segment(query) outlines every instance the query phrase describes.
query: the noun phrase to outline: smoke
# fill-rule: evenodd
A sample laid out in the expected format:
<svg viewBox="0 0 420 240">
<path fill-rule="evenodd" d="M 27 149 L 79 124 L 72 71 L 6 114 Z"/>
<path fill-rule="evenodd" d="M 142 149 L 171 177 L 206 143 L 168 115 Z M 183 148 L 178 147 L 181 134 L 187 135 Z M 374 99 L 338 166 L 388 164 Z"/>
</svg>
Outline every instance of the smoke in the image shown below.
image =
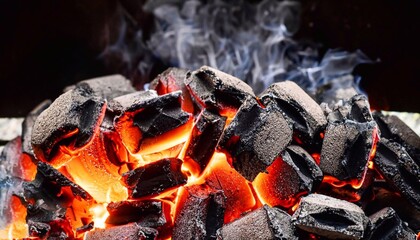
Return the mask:
<svg viewBox="0 0 420 240">
<path fill-rule="evenodd" d="M 235 1 L 225 1 L 221 0 L 209 1 L 190 0 L 185 2 L 165 1 L 152 5 L 151 2 L 145 6 L 146 10 L 152 11 L 155 18 L 156 28 L 147 44 L 153 55 L 172 66 L 176 66 L 188 69 L 195 69 L 203 65 L 209 65 L 240 78 L 250 84 L 258 94 L 274 82 L 289 80 L 294 81 L 309 92 L 314 92 L 321 84 L 330 83 L 332 79 L 351 73 L 357 64 L 371 62 L 368 58 L 359 51 L 352 53 L 341 51 L 328 51 L 321 61 L 316 46 L 296 42 L 291 38 L 298 29 L 300 17 L 300 3 L 296 1 L 277 1 L 265 0 L 257 4 L 239 0 Z"/>
</svg>

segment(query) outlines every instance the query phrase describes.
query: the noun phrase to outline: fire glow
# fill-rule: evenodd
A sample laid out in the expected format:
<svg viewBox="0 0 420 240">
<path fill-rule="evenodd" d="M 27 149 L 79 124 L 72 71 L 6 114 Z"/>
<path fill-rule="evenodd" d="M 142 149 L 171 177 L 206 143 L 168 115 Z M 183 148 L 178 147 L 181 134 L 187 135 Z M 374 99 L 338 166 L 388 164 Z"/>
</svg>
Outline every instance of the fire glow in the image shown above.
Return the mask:
<svg viewBox="0 0 420 240">
<path fill-rule="evenodd" d="M 88 81 L 64 94 L 38 117 L 37 121 L 44 120 L 61 108 L 75 115 L 74 110 L 80 111 L 82 115 L 55 119 L 62 128 L 54 129 L 54 125 L 48 126 L 51 136 L 44 137 L 38 132 L 46 123 L 36 123 L 32 132 L 34 138 L 48 139 L 49 146 L 33 140 L 34 155 L 20 152 L 19 158 L 24 169 L 19 176 L 24 180 L 22 193 L 13 195 L 10 202 L 12 213 L 11 223 L 0 232 L 0 238 L 12 238 L 58 236 L 63 234 L 73 239 L 101 239 L 110 232 L 131 231 L 158 239 L 177 239 L 188 238 L 189 234 L 199 234 L 200 238 L 215 238 L 215 234 L 225 234 L 221 228 L 235 225 L 237 220 L 252 214 L 263 216 L 269 212 L 284 210 L 284 214 L 294 214 L 307 204 L 302 199 L 327 187 L 332 194 L 348 201 L 357 202 L 363 198 L 358 193 L 371 177 L 379 135 L 376 126 L 366 142 L 369 153 L 367 159 L 358 159 L 363 168 L 361 177 L 343 181 L 334 176 L 324 175 L 322 167 L 323 156 L 319 141 L 323 141 L 328 136 L 324 133 L 327 122 L 322 112 L 321 116 L 291 107 L 281 110 L 285 103 L 281 96 L 298 85 L 288 82 L 277 85 L 260 98 L 253 95 L 252 91 L 238 79 L 208 67 L 203 67 L 193 72 L 176 69 L 170 69 L 158 76 L 150 86 L 157 91 L 136 92 L 128 87 L 127 93 L 115 96 L 94 85 L 95 80 Z M 320 107 L 307 95 L 293 101 L 320 111 Z M 130 84 L 124 79 L 117 78 L 110 86 Z M 76 130 L 67 128 L 67 120 L 72 124 L 80 124 Z M 303 123 L 303 117 L 313 117 L 313 123 Z M 44 200 L 55 204 L 54 208 L 45 205 Z M 42 212 L 40 217 L 33 213 L 32 208 Z M 367 128 L 361 123 L 360 136 Z M 62 104 L 78 105 L 70 109 Z M 97 114 L 85 115 L 86 109 Z M 105 96 L 105 100 L 98 96 L 98 92 Z M 64 97 L 72 100 L 67 104 Z M 78 142 L 84 142 L 77 149 Z M 354 140 L 357 145 L 361 138 Z M 92 93 L 91 98 L 85 96 Z"/>
</svg>

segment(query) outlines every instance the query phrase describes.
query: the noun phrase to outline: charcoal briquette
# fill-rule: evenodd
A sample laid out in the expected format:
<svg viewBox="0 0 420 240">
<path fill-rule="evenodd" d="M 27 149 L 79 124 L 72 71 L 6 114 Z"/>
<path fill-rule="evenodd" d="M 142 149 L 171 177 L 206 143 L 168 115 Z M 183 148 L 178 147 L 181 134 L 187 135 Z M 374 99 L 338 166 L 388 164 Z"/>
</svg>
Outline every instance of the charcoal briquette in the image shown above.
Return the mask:
<svg viewBox="0 0 420 240">
<path fill-rule="evenodd" d="M 221 227 L 222 227 L 223 223 L 225 207 L 225 197 L 222 191 L 215 191 L 206 185 L 193 185 L 195 186 L 185 187 L 180 194 L 179 203 L 177 207 L 177 215 L 175 219 L 172 239 L 176 240 L 189 239 L 216 239 L 216 230 Z"/>
<path fill-rule="evenodd" d="M 96 229 L 87 233 L 84 240 L 112 240 L 116 239 L 133 240 L 153 240 L 157 239 L 158 235 L 158 231 L 155 229 L 146 227 L 142 227 L 135 223 L 133 223 L 124 225 L 111 227 L 104 229 Z"/>
<path fill-rule="evenodd" d="M 187 175 L 181 171 L 182 160 L 175 158 L 166 158 L 135 169 L 131 171 L 127 172 L 122 175 L 122 181 L 128 189 L 130 199 L 136 199 L 148 196 L 150 197 L 158 195 L 163 192 L 170 190 L 183 185 L 187 182 Z"/>
<path fill-rule="evenodd" d="M 33 126 L 31 143 L 35 154 L 38 159 L 48 162 L 55 167 L 60 167 L 72 158 L 66 151 L 62 152 L 59 147 L 65 147 L 74 152 L 85 145 L 90 141 L 100 125 L 105 111 L 106 104 L 104 99 L 96 96 L 90 91 L 80 88 L 76 88 L 61 95 L 46 109 L 37 117 Z"/>
<path fill-rule="evenodd" d="M 286 119 L 293 125 L 293 128 L 300 140 L 307 144 L 313 144 L 319 140 L 319 135 L 324 129 L 327 123 L 326 118 L 320 106 L 302 89 L 295 83 L 290 81 L 283 81 L 285 82 L 274 83 L 261 94 L 261 99 L 265 106 L 274 104 L 278 106 L 285 115 Z"/>
<path fill-rule="evenodd" d="M 370 221 L 361 208 L 354 204 L 346 201 L 319 194 L 311 194 L 302 198 L 299 206 L 292 217 L 293 224 L 304 231 L 331 239 L 362 239 Z"/>
<path fill-rule="evenodd" d="M 119 225 L 128 224 L 126 223 L 135 222 L 144 227 L 151 227 L 156 228 L 166 223 L 166 219 L 163 213 L 162 207 L 163 203 L 157 200 L 143 200 L 145 201 L 129 200 L 131 201 L 112 202 L 107 205 L 107 210 L 109 215 L 105 222 L 108 224 Z"/>
<path fill-rule="evenodd" d="M 362 179 L 365 172 L 374 140 L 374 133 L 376 126 L 374 122 L 360 123 L 349 120 L 343 120 L 345 121 L 331 122 L 330 121 L 325 132 L 324 139 L 322 146 L 320 160 L 320 166 L 324 174 L 332 176 L 341 181 L 353 179 Z"/>
<path fill-rule="evenodd" d="M 374 161 L 376 168 L 390 185 L 392 186 L 408 200 L 418 210 L 420 210 L 420 166 L 415 162 L 401 145 L 395 142 L 392 142 L 382 137 L 378 144 Z"/>
<path fill-rule="evenodd" d="M 214 110 L 221 110 L 226 107 L 239 108 L 244 100 L 248 97 L 255 97 L 252 88 L 244 82 L 237 78 L 228 74 L 207 66 L 202 66 L 201 68 L 188 74 L 185 83 L 197 103 L 203 107 Z"/>
<path fill-rule="evenodd" d="M 190 159 L 196 162 L 200 167 L 201 171 L 204 170 L 212 156 L 217 145 L 224 128 L 226 122 L 226 118 L 219 115 L 206 110 L 202 110 L 204 111 L 199 115 L 191 134 L 191 138 L 188 146 L 186 152 L 185 158 Z"/>
<path fill-rule="evenodd" d="M 221 138 L 219 145 L 219 149 L 227 152 L 231 155 L 234 168 L 249 181 L 253 181 L 258 174 L 265 171 L 289 144 L 292 139 L 292 130 L 290 126 L 284 118 L 279 108 L 272 106 L 263 109 L 258 102 L 252 98 L 248 98 L 239 109 L 237 113 L 232 121 L 225 130 Z"/>
<path fill-rule="evenodd" d="M 83 88 L 94 93 L 97 96 L 109 100 L 113 99 L 113 98 L 135 92 L 135 90 L 130 81 L 123 76 L 118 74 L 111 75 L 90 79 L 84 80 L 79 82 L 74 86 L 77 88 Z"/>
<path fill-rule="evenodd" d="M 368 239 L 374 240 L 379 239 L 416 239 L 416 235 L 411 229 L 407 227 L 397 214 L 394 209 L 388 207 L 381 210 L 370 216 L 369 216 L 371 223 L 371 228 Z"/>
<path fill-rule="evenodd" d="M 263 207 L 248 213 L 242 217 L 230 223 L 225 225 L 217 231 L 217 239 L 223 240 L 236 239 L 250 239 L 273 240 L 290 240 L 299 239 L 295 227 L 291 221 L 291 216 L 282 210 L 264 205 Z"/>
</svg>

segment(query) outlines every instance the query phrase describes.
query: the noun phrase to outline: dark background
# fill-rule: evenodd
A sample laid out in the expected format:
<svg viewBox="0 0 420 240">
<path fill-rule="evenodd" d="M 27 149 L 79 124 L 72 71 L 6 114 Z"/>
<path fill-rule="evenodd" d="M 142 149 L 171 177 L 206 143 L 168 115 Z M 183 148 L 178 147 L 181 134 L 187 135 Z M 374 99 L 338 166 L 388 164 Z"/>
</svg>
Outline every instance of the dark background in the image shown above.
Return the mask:
<svg viewBox="0 0 420 240">
<path fill-rule="evenodd" d="M 83 79 L 114 73 L 123 72 L 120 68 L 104 62 L 100 55 L 108 44 L 114 42 L 118 34 L 119 16 L 118 6 L 122 6 L 131 19 L 134 27 L 147 29 L 151 22 L 151 17 L 140 10 L 143 1 L 121 0 L 31 0 L 0 0 L 0 117 L 9 117 L 24 116 L 38 103 L 47 98 L 53 99 L 59 95 L 64 87 Z M 354 72 L 362 76 L 361 86 L 368 93 L 372 106 L 377 109 L 420 112 L 419 98 L 420 56 L 420 1 L 412 0 L 401 1 L 391 0 L 356 0 L 348 1 L 322 0 L 306 1 L 302 0 L 303 9 L 301 27 L 295 38 L 315 41 L 322 44 L 322 52 L 332 47 L 350 51 L 360 49 L 373 60 L 379 59 L 380 63 L 373 65 L 358 66 Z"/>
</svg>

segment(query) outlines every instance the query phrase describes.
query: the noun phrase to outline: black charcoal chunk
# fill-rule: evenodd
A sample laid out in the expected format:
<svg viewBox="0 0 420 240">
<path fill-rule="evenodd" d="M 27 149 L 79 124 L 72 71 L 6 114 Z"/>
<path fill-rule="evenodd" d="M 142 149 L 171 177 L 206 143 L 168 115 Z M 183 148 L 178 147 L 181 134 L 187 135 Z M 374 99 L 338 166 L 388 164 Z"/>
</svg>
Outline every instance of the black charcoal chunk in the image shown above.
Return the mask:
<svg viewBox="0 0 420 240">
<path fill-rule="evenodd" d="M 73 151 L 86 145 L 92 138 L 96 130 L 101 123 L 105 110 L 106 105 L 105 100 L 99 97 L 95 96 L 93 92 L 80 88 L 76 88 L 61 95 L 46 109 L 38 116 L 33 127 L 31 143 L 35 154 L 37 158 L 48 162 L 57 167 L 59 167 L 72 157 L 65 154 L 58 154 L 59 146 L 64 146 Z"/>
<path fill-rule="evenodd" d="M 252 88 L 239 79 L 228 74 L 207 66 L 202 66 L 201 68 L 188 74 L 185 83 L 195 99 L 201 106 L 211 109 L 215 109 L 219 110 L 227 106 L 238 108 L 248 96 L 255 97 Z"/>
<path fill-rule="evenodd" d="M 187 175 L 181 171 L 182 160 L 175 158 L 166 158 L 135 169 L 131 171 L 127 172 L 122 175 L 122 180 L 128 189 L 129 193 L 129 198 L 136 199 L 147 196 L 152 197 L 160 194 L 165 191 L 170 190 L 185 184 L 187 181 Z"/>
<path fill-rule="evenodd" d="M 132 240 L 153 240 L 157 239 L 158 231 L 152 228 L 142 227 L 135 223 L 133 223 L 124 225 L 111 227 L 104 229 L 96 229 L 87 233 L 84 240 L 113 240 L 117 239 Z"/>
<path fill-rule="evenodd" d="M 135 90 L 130 81 L 123 76 L 118 74 L 114 74 L 116 75 L 112 75 L 89 79 L 78 82 L 75 86 L 77 88 L 83 88 L 88 91 L 92 91 L 96 96 L 104 98 L 110 100 L 116 97 L 134 92 Z"/>
<path fill-rule="evenodd" d="M 107 205 L 107 210 L 109 214 L 108 218 L 106 220 L 107 224 L 119 225 L 126 224 L 132 222 L 136 222 L 140 225 L 144 227 L 151 227 L 156 228 L 165 224 L 166 220 L 162 210 L 162 202 L 157 200 L 134 201 L 132 200 L 130 201 L 112 202 Z"/>
<path fill-rule="evenodd" d="M 298 208 L 292 217 L 293 224 L 299 228 L 307 232 L 312 233 L 331 239 L 362 239 L 370 221 L 361 208 L 354 204 L 346 201 L 319 194 L 311 194 L 302 198 Z"/>
<path fill-rule="evenodd" d="M 157 96 L 155 91 L 148 91 L 144 92 L 138 92 L 113 99 L 113 109 L 118 115 L 115 120 L 115 126 L 124 144 L 130 152 L 137 153 L 140 149 L 143 139 L 154 138 L 185 124 L 190 118 L 190 114 L 182 110 L 180 105 L 181 99 L 181 92 L 177 91 L 160 96 Z"/>
<path fill-rule="evenodd" d="M 373 115 L 375 120 L 378 124 L 381 133 L 381 137 L 385 138 L 389 140 L 397 142 L 401 144 L 415 161 L 420 165 L 420 136 L 418 135 L 398 117 L 394 115 L 389 115 L 385 116 L 379 112 L 374 112 Z"/>
<path fill-rule="evenodd" d="M 88 231 L 92 231 L 90 230 L 94 229 L 94 223 L 93 221 L 76 229 L 76 236 L 83 234 Z"/>
<path fill-rule="evenodd" d="M 37 173 L 35 178 L 32 182 L 23 182 L 24 193 L 25 199 L 29 201 L 27 215 L 27 219 L 36 222 L 48 223 L 58 219 L 65 219 L 66 210 L 72 210 L 71 202 L 75 199 L 79 200 L 85 207 L 87 212 L 89 207 L 93 203 L 93 198 L 84 190 L 78 185 L 74 183 L 47 163 L 39 162 L 37 164 Z"/>
<path fill-rule="evenodd" d="M 226 122 L 226 118 L 219 115 L 206 110 L 204 110 L 199 116 L 193 129 L 191 134 L 191 138 L 187 149 L 185 157 L 194 161 L 200 166 L 201 170 L 204 170 L 211 158 L 218 143 Z"/>
<path fill-rule="evenodd" d="M 265 205 L 265 206 L 253 211 L 238 219 L 222 227 L 217 233 L 217 239 L 225 240 L 236 239 L 250 239 L 273 240 L 288 240 L 299 239 L 295 227 L 291 221 L 291 216 L 282 210 Z"/>
<path fill-rule="evenodd" d="M 320 106 L 302 89 L 295 83 L 290 81 L 281 82 L 272 84 L 266 91 L 262 93 L 261 98 L 262 102 L 267 106 L 271 104 L 275 104 L 282 110 L 285 115 L 287 120 L 293 125 L 293 128 L 300 140 L 307 144 L 311 144 L 319 140 L 319 135 L 324 129 L 327 123 L 326 118 Z"/>
<path fill-rule="evenodd" d="M 335 121 L 350 120 L 361 123 L 369 122 L 374 121 L 370 110 L 370 106 L 367 97 L 364 95 L 358 94 L 349 99 L 344 100 L 337 102 L 334 106 L 332 112 L 328 116 L 328 121 Z"/>
<path fill-rule="evenodd" d="M 193 185 L 195 186 L 186 187 L 183 192 L 180 198 L 178 207 L 179 211 L 175 219 L 172 239 L 176 240 L 189 239 L 216 239 L 216 232 L 223 224 L 225 205 L 225 197 L 222 191 L 213 191 L 206 185 Z"/>
<path fill-rule="evenodd" d="M 372 225 L 370 233 L 368 239 L 374 240 L 379 239 L 416 239 L 416 234 L 410 229 L 404 223 L 397 214 L 394 209 L 390 208 L 384 208 L 369 217 Z"/>
<path fill-rule="evenodd" d="M 283 116 L 279 108 L 272 106 L 263 109 L 256 100 L 252 98 L 248 98 L 239 109 L 237 113 L 232 121 L 225 130 L 221 138 L 219 145 L 220 149 L 229 153 L 233 160 L 233 167 L 243 176 L 251 182 L 260 172 L 264 172 L 289 144 L 291 142 L 293 133 L 291 128 Z"/>
<path fill-rule="evenodd" d="M 310 154 L 305 150 L 301 146 L 293 145 L 286 148 L 286 151 L 283 152 L 282 157 L 283 161 L 289 165 L 296 172 L 300 179 L 299 183 L 299 191 L 306 191 L 311 192 L 315 190 L 319 185 L 322 181 L 323 177 L 323 173 L 320 168 Z"/>
<path fill-rule="evenodd" d="M 46 109 L 51 105 L 51 101 L 49 100 L 45 100 L 34 108 L 31 112 L 27 115 L 22 124 L 22 152 L 27 154 L 34 158 L 35 158 L 33 151 L 31 142 L 32 134 L 32 129 L 37 117 Z"/>
<path fill-rule="evenodd" d="M 325 175 L 329 175 L 334 177 L 341 181 L 353 179 L 362 179 L 366 169 L 372 147 L 374 143 L 374 136 L 376 125 L 374 122 L 360 123 L 349 120 L 343 120 L 345 121 L 329 122 L 325 133 L 321 151 L 320 162 L 320 166 Z"/>
<path fill-rule="evenodd" d="M 30 237 L 32 237 L 42 239 L 46 239 L 49 235 L 51 228 L 51 227 L 49 224 L 40 222 L 34 222 L 30 220 L 28 222 L 28 232 Z"/>
<path fill-rule="evenodd" d="M 417 210 L 420 210 L 420 168 L 400 144 L 386 140 L 383 137 L 378 144 L 374 161 L 376 168 L 390 185 L 400 192 Z"/>
</svg>

